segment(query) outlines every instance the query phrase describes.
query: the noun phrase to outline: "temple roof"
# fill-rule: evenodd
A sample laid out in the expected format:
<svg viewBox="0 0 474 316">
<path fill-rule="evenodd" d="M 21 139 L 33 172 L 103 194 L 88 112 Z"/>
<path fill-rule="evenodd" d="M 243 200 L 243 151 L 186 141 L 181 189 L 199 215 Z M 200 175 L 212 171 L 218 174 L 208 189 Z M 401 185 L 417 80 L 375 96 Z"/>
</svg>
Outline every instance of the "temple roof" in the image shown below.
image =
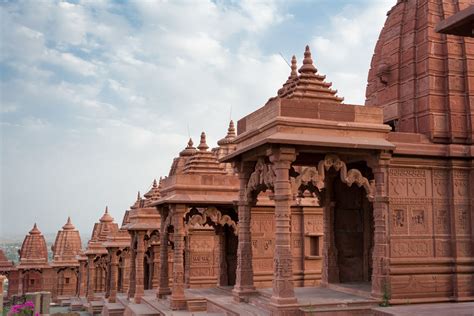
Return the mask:
<svg viewBox="0 0 474 316">
<path fill-rule="evenodd" d="M 295 55 L 294 57 L 293 55 L 290 75 L 288 79 L 280 90 L 278 90 L 278 97 L 281 98 L 311 99 L 340 104 L 345 99 L 340 97 L 336 96 L 337 90 L 329 89 L 333 84 L 324 81 L 326 77 L 318 74 L 313 62 L 309 46 L 306 46 L 304 55 L 303 64 L 298 71 L 300 73 L 299 77 L 296 72 L 297 64 Z"/>
<path fill-rule="evenodd" d="M 390 123 L 396 132 L 424 134 L 434 143 L 454 143 L 473 144 L 474 128 L 472 98 L 468 97 L 474 95 L 474 64 L 470 61 L 474 60 L 474 38 L 436 33 L 434 28 L 440 21 L 469 6 L 470 1 L 416 0 L 399 1 L 387 14 L 387 18 L 376 45 L 369 72 L 366 93 L 366 105 L 371 106 L 384 107 L 384 121 Z"/>
<path fill-rule="evenodd" d="M 140 193 L 138 191 L 137 199 L 130 209 L 128 213 L 128 222 L 121 229 L 130 231 L 137 230 L 158 230 L 160 226 L 160 216 L 158 212 L 155 207 L 149 205 L 159 200 L 160 194 L 159 190 L 160 186 L 155 180 L 152 185 L 152 187 L 148 193 L 144 195 L 145 199 L 141 198 Z M 161 184 L 161 178 L 160 181 Z"/>
<path fill-rule="evenodd" d="M 77 256 L 82 249 L 82 244 L 79 232 L 74 226 L 71 221 L 69 216 L 66 223 L 62 228 L 62 230 L 58 231 L 54 244 L 52 247 L 53 255 L 53 265 L 78 265 Z"/>
<path fill-rule="evenodd" d="M 209 147 L 206 142 L 206 133 L 202 132 L 199 146 L 197 151 L 189 157 L 184 166 L 183 173 L 186 174 L 191 174 L 202 173 L 211 174 L 215 173 L 224 175 L 225 171 L 219 163 L 217 158 L 214 152 L 208 150 Z"/>
<path fill-rule="evenodd" d="M 159 200 L 160 196 L 161 196 L 160 191 L 160 186 L 162 186 L 162 178 L 160 178 L 159 183 L 159 185 L 156 180 L 156 179 L 153 181 L 151 189 L 145 194 L 144 195 L 145 199 L 144 204 L 144 206 L 148 206 L 149 204 L 158 200 Z"/>
<path fill-rule="evenodd" d="M 113 218 L 111 216 L 108 211 L 108 207 L 106 207 L 105 211 L 98 223 L 95 223 L 93 229 L 91 238 L 88 242 L 87 248 L 85 252 L 86 255 L 91 254 L 103 254 L 107 253 L 107 252 L 103 244 L 107 239 L 108 236 L 116 233 L 119 229 L 117 223 L 113 222 Z"/>
<path fill-rule="evenodd" d="M 38 267 L 43 267 L 48 266 L 48 256 L 46 242 L 44 236 L 43 236 L 35 223 L 32 229 L 27 236 L 25 236 L 20 252 L 20 262 L 19 267 L 23 268 Z"/>
</svg>

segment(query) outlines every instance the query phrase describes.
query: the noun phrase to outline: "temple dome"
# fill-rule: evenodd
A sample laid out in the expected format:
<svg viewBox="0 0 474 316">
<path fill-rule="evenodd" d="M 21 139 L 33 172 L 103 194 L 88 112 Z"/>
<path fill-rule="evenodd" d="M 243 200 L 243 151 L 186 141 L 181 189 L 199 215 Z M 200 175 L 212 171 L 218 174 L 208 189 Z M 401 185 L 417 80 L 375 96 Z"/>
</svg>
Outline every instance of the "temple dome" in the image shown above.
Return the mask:
<svg viewBox="0 0 474 316">
<path fill-rule="evenodd" d="M 53 263 L 57 264 L 64 263 L 78 263 L 76 256 L 79 255 L 82 245 L 80 235 L 78 230 L 74 226 L 71 221 L 70 217 L 68 217 L 67 222 L 57 234 L 54 244 L 52 247 L 53 255 Z"/>
<path fill-rule="evenodd" d="M 48 256 L 46 242 L 44 236 L 43 236 L 35 223 L 32 229 L 27 236 L 25 236 L 20 252 L 20 265 L 35 264 L 46 264 L 48 261 Z"/>
<path fill-rule="evenodd" d="M 436 33 L 434 29 L 438 22 L 469 6 L 469 1 L 417 0 L 400 0 L 387 14 L 387 18 L 376 45 L 369 72 L 366 93 L 366 106 L 382 106 L 384 110 L 384 121 L 390 124 L 395 131 L 426 134 L 433 142 L 452 143 L 472 143 L 474 132 L 473 94 L 474 96 L 474 39 L 470 38 Z"/>
</svg>

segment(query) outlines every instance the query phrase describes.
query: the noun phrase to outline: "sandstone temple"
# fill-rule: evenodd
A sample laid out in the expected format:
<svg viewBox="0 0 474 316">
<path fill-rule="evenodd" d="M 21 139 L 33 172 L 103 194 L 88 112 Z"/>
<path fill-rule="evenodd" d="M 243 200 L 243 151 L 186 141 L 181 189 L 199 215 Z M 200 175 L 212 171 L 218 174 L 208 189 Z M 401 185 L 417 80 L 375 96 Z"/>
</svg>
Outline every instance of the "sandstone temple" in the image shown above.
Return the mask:
<svg viewBox="0 0 474 316">
<path fill-rule="evenodd" d="M 293 55 L 290 74 L 279 90 L 261 107 L 234 123 L 230 121 L 216 147 L 210 148 L 204 131 L 195 144 L 191 138 L 171 163 L 169 174 L 152 182 L 116 222 L 107 207 L 93 227 L 85 249 L 70 217 L 58 233 L 52 249 L 53 258 L 49 261 L 45 240 L 36 223 L 24 239 L 18 264 L 9 263 L 0 249 L 0 270 L 9 280 L 8 297 L 39 291 L 50 291 L 54 302 L 93 314 L 112 315 L 171 315 L 173 311 L 205 311 L 219 315 L 333 315 L 387 315 L 372 309 L 384 305 L 474 301 L 474 38 L 474 2 L 470 0 L 398 0 L 389 13 L 375 48 L 368 76 L 365 105 L 345 104 L 325 76 L 319 73 L 308 45 L 300 61 Z"/>
</svg>

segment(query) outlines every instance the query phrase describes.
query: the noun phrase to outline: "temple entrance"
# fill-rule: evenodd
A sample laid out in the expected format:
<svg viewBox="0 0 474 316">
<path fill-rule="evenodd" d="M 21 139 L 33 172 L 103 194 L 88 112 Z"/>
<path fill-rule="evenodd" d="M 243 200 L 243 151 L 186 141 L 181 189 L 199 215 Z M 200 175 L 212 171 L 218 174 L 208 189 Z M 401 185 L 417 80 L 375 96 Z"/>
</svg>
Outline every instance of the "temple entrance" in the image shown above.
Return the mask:
<svg viewBox="0 0 474 316">
<path fill-rule="evenodd" d="M 371 281 L 372 267 L 373 231 L 373 212 L 371 203 L 367 200 L 365 190 L 354 185 L 350 187 L 340 181 L 340 179 L 336 179 L 334 186 L 335 199 L 333 228 L 335 248 L 337 251 L 337 264 L 339 272 L 339 283 L 358 282 L 367 282 Z"/>
</svg>

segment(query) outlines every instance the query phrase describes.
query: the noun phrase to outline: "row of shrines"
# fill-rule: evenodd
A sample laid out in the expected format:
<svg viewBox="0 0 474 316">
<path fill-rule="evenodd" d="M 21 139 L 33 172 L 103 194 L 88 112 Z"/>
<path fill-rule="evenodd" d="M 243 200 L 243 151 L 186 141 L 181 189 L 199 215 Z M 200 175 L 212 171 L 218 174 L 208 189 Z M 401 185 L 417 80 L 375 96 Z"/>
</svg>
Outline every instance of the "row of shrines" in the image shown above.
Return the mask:
<svg viewBox="0 0 474 316">
<path fill-rule="evenodd" d="M 103 304 L 100 300 L 105 297 L 111 303 L 116 301 L 118 293 L 126 293 L 138 304 L 147 289 L 156 289 L 160 297 L 173 293 L 181 295 L 174 302 L 177 309 L 186 307 L 183 289 L 223 286 L 234 286 L 236 282 L 238 239 L 240 226 L 236 203 L 239 198 L 239 176 L 230 163 L 220 163 L 219 159 L 234 152 L 236 133 L 234 124 L 231 120 L 226 136 L 218 142 L 218 148 L 208 149 L 205 132 L 201 134 L 199 146 L 194 147 L 191 138 L 186 146 L 173 161 L 169 176 L 153 183 L 150 189 L 142 198 L 139 193 L 136 201 L 124 214 L 120 228 L 107 210 L 94 225 L 91 238 L 83 251 L 80 235 L 69 218 L 57 235 L 52 249 L 53 259 L 49 264 L 46 243 L 36 224 L 25 238 L 21 248 L 19 264 L 15 266 L 7 261 L 0 249 L 0 273 L 7 275 L 9 282 L 8 297 L 39 291 L 50 291 L 55 302 L 69 304 L 73 297 L 86 297 L 95 312 L 99 312 Z M 293 232 L 291 238 L 294 247 L 293 258 L 295 263 L 294 278 L 296 286 L 314 286 L 320 283 L 321 277 L 323 238 L 323 214 L 318 198 L 307 193 L 304 199 L 300 198 L 294 184 L 294 200 L 291 206 Z M 246 228 L 251 230 L 252 240 L 254 284 L 258 287 L 272 287 L 275 238 L 275 229 L 272 194 L 261 194 L 257 203 L 252 206 L 252 223 Z M 363 272 L 365 282 L 371 278 L 368 264 Z M 255 173 L 252 181 L 259 187 L 259 174 Z M 83 300 L 79 304 L 88 305 Z M 264 164 L 258 167 L 266 168 Z"/>
<path fill-rule="evenodd" d="M 85 305 L 92 311 L 113 314 L 137 315 L 146 309 L 191 309 L 196 302 L 187 289 L 220 287 L 231 292 L 235 302 L 254 302 L 278 315 L 294 315 L 305 302 L 294 288 L 367 283 L 372 299 L 387 299 L 393 304 L 474 300 L 474 39 L 436 33 L 433 29 L 437 22 L 470 5 L 472 1 L 399 0 L 387 14 L 387 20 L 377 43 L 369 72 L 365 106 L 345 104 L 314 66 L 310 50 L 307 46 L 300 68 L 293 56 L 290 75 L 277 94 L 262 107 L 239 120 L 236 129 L 231 121 L 227 134 L 214 149 L 209 150 L 204 132 L 196 149 L 191 141 L 173 161 L 168 176 L 156 183 L 126 211 L 120 229 L 106 211 L 94 228 L 86 250 L 81 252 L 79 238 L 68 222 L 55 241 L 53 262 L 48 265 L 44 241 L 36 227 L 26 236 L 19 265 L 11 268 L 11 291 L 51 290 L 56 300 L 75 295 L 70 304 Z"/>
</svg>

